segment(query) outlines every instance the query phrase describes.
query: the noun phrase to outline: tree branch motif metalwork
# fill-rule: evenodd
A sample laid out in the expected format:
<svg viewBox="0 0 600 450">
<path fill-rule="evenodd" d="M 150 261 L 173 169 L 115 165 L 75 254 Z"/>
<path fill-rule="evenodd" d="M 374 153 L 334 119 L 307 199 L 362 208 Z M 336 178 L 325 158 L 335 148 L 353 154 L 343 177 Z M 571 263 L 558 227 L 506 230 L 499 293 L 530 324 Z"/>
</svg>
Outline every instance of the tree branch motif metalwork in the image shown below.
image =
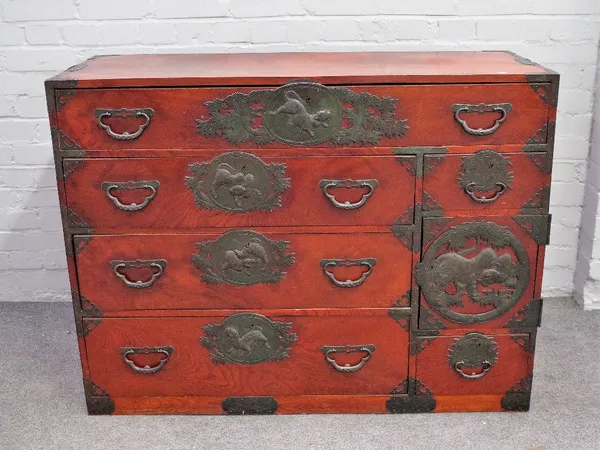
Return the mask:
<svg viewBox="0 0 600 450">
<path fill-rule="evenodd" d="M 253 155 L 243 152 L 229 152 L 218 156 L 209 162 L 191 164 L 189 167 L 194 176 L 186 177 L 186 187 L 191 190 L 194 195 L 196 203 L 201 209 L 212 210 L 217 209 L 228 212 L 245 213 L 253 211 L 272 211 L 281 206 L 281 194 L 291 186 L 289 178 L 284 178 L 286 165 L 282 163 L 265 164 L 262 160 Z"/>
<path fill-rule="evenodd" d="M 452 227 L 440 235 L 430 246 L 415 270 L 415 276 L 424 296 L 431 308 L 444 317 L 457 323 L 481 323 L 501 316 L 513 307 L 522 295 L 529 281 L 530 271 L 529 258 L 525 249 L 516 237 L 506 228 L 491 222 L 468 222 Z M 483 312 L 475 313 L 459 312 L 454 309 L 463 307 L 466 299 L 471 303 L 486 308 L 493 308 Z"/>
<path fill-rule="evenodd" d="M 314 145 L 326 142 L 336 145 L 376 145 L 382 137 L 393 138 L 405 136 L 408 128 L 406 119 L 396 119 L 396 105 L 398 100 L 387 97 L 380 97 L 364 92 L 355 92 L 347 88 L 335 87 L 327 87 L 311 81 L 299 81 L 286 84 L 277 89 L 258 90 L 245 93 L 236 92 L 222 99 L 218 98 L 205 103 L 208 109 L 209 118 L 197 120 L 197 132 L 206 137 L 217 137 L 222 138 L 235 145 L 248 142 L 258 145 L 265 145 L 276 141 L 292 145 Z"/>
<path fill-rule="evenodd" d="M 297 334 L 289 332 L 293 322 L 278 322 L 256 313 L 243 312 L 234 314 L 228 317 L 219 324 L 208 324 L 202 328 L 206 335 L 200 339 L 203 346 L 209 349 L 212 361 L 218 364 L 232 363 L 237 364 L 256 364 L 267 361 L 278 361 L 288 357 L 291 344 L 297 340 Z"/>
<path fill-rule="evenodd" d="M 260 233 L 249 230 L 232 230 L 225 233 L 214 241 L 204 241 L 195 243 L 199 253 L 192 255 L 192 261 L 195 267 L 203 272 L 202 279 L 211 284 L 219 284 L 224 283 L 241 286 L 248 286 L 263 283 L 276 283 L 284 279 L 286 273 L 282 270 L 291 266 L 295 261 L 295 253 L 286 253 L 289 246 L 289 241 L 274 241 L 270 240 Z"/>
</svg>

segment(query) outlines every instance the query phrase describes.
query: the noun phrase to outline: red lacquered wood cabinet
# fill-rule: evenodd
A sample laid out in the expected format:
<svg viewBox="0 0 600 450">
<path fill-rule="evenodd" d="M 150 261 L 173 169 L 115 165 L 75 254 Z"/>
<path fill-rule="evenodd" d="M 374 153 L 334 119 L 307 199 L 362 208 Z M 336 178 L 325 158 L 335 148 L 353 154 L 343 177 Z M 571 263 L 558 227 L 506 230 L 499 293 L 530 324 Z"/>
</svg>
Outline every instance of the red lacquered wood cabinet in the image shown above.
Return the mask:
<svg viewBox="0 0 600 450">
<path fill-rule="evenodd" d="M 73 67 L 45 82 L 69 270 L 87 406 L 90 414 L 271 414 L 294 413 L 408 413 L 442 411 L 524 411 L 529 409 L 536 335 L 542 312 L 541 279 L 550 223 L 548 211 L 559 75 L 512 52 L 411 53 L 176 55 L 98 56 Z"/>
</svg>

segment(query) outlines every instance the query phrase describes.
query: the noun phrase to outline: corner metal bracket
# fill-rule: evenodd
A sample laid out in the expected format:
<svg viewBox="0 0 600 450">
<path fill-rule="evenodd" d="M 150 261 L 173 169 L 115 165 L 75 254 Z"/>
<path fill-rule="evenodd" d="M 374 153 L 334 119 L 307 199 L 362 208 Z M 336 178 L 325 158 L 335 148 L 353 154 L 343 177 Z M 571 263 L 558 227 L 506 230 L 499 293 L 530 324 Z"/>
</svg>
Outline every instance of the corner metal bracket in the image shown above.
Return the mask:
<svg viewBox="0 0 600 450">
<path fill-rule="evenodd" d="M 63 160 L 63 179 L 66 179 L 65 180 L 74 172 L 79 168 L 83 166 L 84 162 L 84 160 L 80 158 L 76 158 L 72 159 L 67 159 Z"/>
<path fill-rule="evenodd" d="M 541 326 L 543 303 L 543 298 L 537 298 L 528 303 L 524 308 L 519 311 L 508 321 L 504 325 L 504 327 L 509 328 L 512 333 L 516 333 L 524 329 L 536 328 Z"/>
<path fill-rule="evenodd" d="M 393 235 L 408 249 L 415 252 L 418 251 L 420 237 L 419 233 L 420 229 L 420 209 L 417 203 L 416 208 L 411 206 L 393 223 L 390 229 Z"/>
<path fill-rule="evenodd" d="M 409 347 L 409 352 L 411 356 L 415 356 L 419 354 L 429 346 L 438 336 L 414 336 L 412 340 Z"/>
<path fill-rule="evenodd" d="M 397 155 L 417 155 L 416 162 L 415 174 L 417 178 L 423 178 L 424 173 L 428 173 L 424 167 L 424 156 L 427 154 L 444 154 L 448 152 L 448 148 L 444 147 L 403 147 L 399 148 L 394 148 L 392 152 Z"/>
<path fill-rule="evenodd" d="M 527 158 L 542 172 L 546 174 L 551 174 L 552 170 L 552 159 L 550 153 L 532 153 L 527 153 Z"/>
<path fill-rule="evenodd" d="M 81 327 L 77 327 L 78 336 L 81 337 L 85 337 L 89 335 L 102 321 L 102 319 L 98 318 L 100 319 L 88 320 L 81 320 Z"/>
<path fill-rule="evenodd" d="M 104 390 L 87 378 L 83 378 L 84 389 L 86 396 L 86 400 L 88 412 L 91 415 L 111 415 L 115 410 L 115 406 L 109 394 Z"/>
<path fill-rule="evenodd" d="M 444 212 L 442 207 L 430 194 L 423 190 L 423 194 L 422 192 L 423 198 L 422 200 L 423 204 L 423 210 L 426 211 L 435 211 L 437 215 L 438 214 L 443 214 Z"/>
<path fill-rule="evenodd" d="M 278 407 L 278 403 L 275 398 L 265 396 L 263 397 L 229 397 L 222 401 L 222 408 L 225 413 L 229 415 L 267 415 L 274 414 Z"/>
<path fill-rule="evenodd" d="M 420 309 L 420 313 L 419 328 L 425 330 L 434 330 L 439 332 L 439 330 L 447 328 L 439 318 L 425 307 L 421 303 Z"/>
<path fill-rule="evenodd" d="M 423 241 L 422 246 L 424 247 L 430 242 L 439 234 L 440 234 L 453 219 L 452 217 L 431 217 L 424 220 L 422 237 Z"/>
<path fill-rule="evenodd" d="M 411 176 L 417 176 L 418 166 L 418 159 L 411 156 L 396 156 L 396 161 L 402 165 Z"/>
<path fill-rule="evenodd" d="M 78 236 L 76 240 L 74 240 L 74 246 L 73 244 L 74 251 L 74 255 L 76 255 L 80 254 L 87 245 L 92 241 L 93 237 L 94 236 Z"/>
<path fill-rule="evenodd" d="M 512 218 L 525 232 L 531 236 L 538 245 L 548 245 L 550 236 L 551 218 L 550 214 L 544 214 L 542 215 L 523 215 L 513 216 Z"/>
<path fill-rule="evenodd" d="M 56 97 L 56 111 L 59 112 L 73 97 L 78 91 L 71 89 L 64 90 L 60 89 L 55 91 Z"/>
<path fill-rule="evenodd" d="M 436 406 L 436 402 L 434 397 L 432 391 L 423 384 L 417 379 L 408 380 L 409 394 L 408 396 L 398 396 L 390 397 L 386 402 L 386 407 L 390 413 L 396 414 L 407 413 L 424 413 L 434 411 Z M 410 395 L 413 387 L 415 395 Z"/>
<path fill-rule="evenodd" d="M 528 411 L 530 407 L 530 400 L 532 384 L 532 376 L 528 375 L 515 384 L 506 392 L 504 397 L 501 400 L 501 407 L 506 411 Z"/>
<path fill-rule="evenodd" d="M 76 142 L 65 133 L 59 129 L 57 130 L 58 138 L 58 142 L 59 150 L 67 150 L 71 151 L 76 150 L 78 151 L 82 149 Z"/>
<path fill-rule="evenodd" d="M 537 213 L 536 209 L 541 208 L 546 212 L 549 206 L 550 192 L 550 186 L 548 185 L 541 188 L 537 191 L 524 203 L 519 211 L 520 214 L 525 215 L 535 214 Z"/>
<path fill-rule="evenodd" d="M 93 303 L 90 300 L 83 296 L 78 295 L 77 293 L 73 293 L 74 297 L 76 294 L 80 299 L 81 310 L 82 314 L 86 317 L 92 317 L 99 318 L 103 316 L 103 312 Z"/>
<path fill-rule="evenodd" d="M 84 229 L 82 231 L 89 233 L 93 233 L 93 228 L 80 216 L 72 209 L 67 207 L 63 207 L 64 209 L 64 213 L 68 221 L 68 225 L 71 227 Z"/>
</svg>

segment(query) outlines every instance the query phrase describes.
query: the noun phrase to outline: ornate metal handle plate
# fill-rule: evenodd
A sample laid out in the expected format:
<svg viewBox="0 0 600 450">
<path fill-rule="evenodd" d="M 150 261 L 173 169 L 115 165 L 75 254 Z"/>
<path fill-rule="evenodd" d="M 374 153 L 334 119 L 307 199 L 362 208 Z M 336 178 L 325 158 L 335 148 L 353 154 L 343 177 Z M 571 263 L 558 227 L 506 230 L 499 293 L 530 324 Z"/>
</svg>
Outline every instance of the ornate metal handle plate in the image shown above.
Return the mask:
<svg viewBox="0 0 600 450">
<path fill-rule="evenodd" d="M 173 348 L 169 346 L 163 347 L 140 347 L 136 348 L 132 347 L 124 347 L 120 349 L 124 361 L 134 372 L 142 374 L 151 374 L 160 371 L 168 361 L 173 352 Z M 143 367 L 136 365 L 133 361 L 129 359 L 129 356 L 135 354 L 161 354 L 163 357 L 158 364 L 152 367 L 147 365 Z"/>
<path fill-rule="evenodd" d="M 103 182 L 101 188 L 105 191 L 107 198 L 111 200 L 118 209 L 130 212 L 139 211 L 145 208 L 155 197 L 158 189 L 160 185 L 159 181 L 154 180 L 152 181 L 144 181 L 136 182 L 132 181 L 120 182 Z M 151 191 L 150 195 L 146 196 L 143 202 L 138 204 L 139 203 L 124 204 L 120 202 L 118 198 L 113 195 L 111 191 L 118 190 L 139 190 L 142 189 L 148 189 Z"/>
<path fill-rule="evenodd" d="M 448 358 L 448 362 L 461 377 L 470 380 L 475 380 L 480 379 L 488 373 L 497 360 L 498 352 L 498 346 L 492 338 L 478 332 L 466 333 L 462 338 L 457 338 L 453 344 L 449 349 Z M 465 369 L 481 369 L 480 372 L 468 373 L 472 371 L 465 372 Z"/>
<path fill-rule="evenodd" d="M 110 263 L 116 277 L 122 280 L 127 287 L 138 289 L 150 288 L 163 273 L 167 265 L 167 260 L 136 260 L 132 261 L 114 260 Z M 149 280 L 145 281 L 130 281 L 124 274 L 120 273 L 120 270 L 125 269 L 141 269 L 144 268 L 149 268 L 156 269 Z"/>
<path fill-rule="evenodd" d="M 359 370 L 370 360 L 375 349 L 375 345 L 368 344 L 366 345 L 356 345 L 334 346 L 323 346 L 321 349 L 325 356 L 325 360 L 334 367 L 336 371 L 345 373 L 356 372 Z M 358 364 L 354 365 L 346 364 L 342 366 L 329 356 L 336 353 L 367 353 Z"/>
<path fill-rule="evenodd" d="M 466 379 L 474 380 L 475 379 L 479 379 L 486 375 L 486 374 L 491 368 L 493 364 L 488 361 L 482 361 L 481 363 L 482 371 L 479 373 L 471 373 L 473 374 L 465 373 L 463 370 L 465 363 L 464 361 L 459 361 L 453 365 L 454 369 L 460 376 Z"/>
<path fill-rule="evenodd" d="M 481 136 L 493 134 L 506 119 L 508 114 L 512 110 L 512 106 L 510 103 L 496 104 L 482 104 L 475 105 L 463 104 L 454 104 L 452 108 L 456 120 L 468 134 L 477 136 Z M 461 113 L 476 113 L 480 114 L 497 112 L 501 112 L 501 117 L 497 119 L 492 127 L 486 129 L 482 128 L 473 129 L 469 127 L 466 121 L 460 117 Z"/>
<path fill-rule="evenodd" d="M 504 183 L 500 182 L 495 183 L 497 187 L 495 195 L 489 198 L 485 197 L 479 197 L 473 192 L 473 188 L 477 185 L 473 182 L 468 184 L 464 187 L 464 191 L 470 196 L 473 201 L 484 204 L 492 203 L 495 201 L 506 191 L 507 187 Z"/>
<path fill-rule="evenodd" d="M 376 262 L 376 258 L 365 258 L 361 259 L 334 259 L 322 260 L 320 261 L 324 274 L 327 275 L 333 284 L 339 287 L 348 288 L 353 288 L 362 285 L 372 272 Z M 347 280 L 341 281 L 336 279 L 335 275 L 327 269 L 334 267 L 353 267 L 355 266 L 365 266 L 369 269 L 362 274 L 360 278 L 356 280 Z"/>
<path fill-rule="evenodd" d="M 344 180 L 320 180 L 320 186 L 323 190 L 324 195 L 326 196 L 335 207 L 344 210 L 353 210 L 362 207 L 370 197 L 372 197 L 374 190 L 378 185 L 378 181 L 373 179 L 367 180 L 355 180 L 348 179 Z M 355 188 L 363 188 L 365 187 L 369 188 L 369 191 L 363 195 L 360 201 L 353 203 L 347 201 L 343 203 L 338 202 L 333 195 L 327 191 L 331 188 L 344 188 L 348 189 Z"/>
<path fill-rule="evenodd" d="M 139 137 L 149 125 L 154 114 L 154 110 L 150 108 L 130 109 L 123 108 L 121 109 L 96 109 L 94 113 L 98 124 L 112 138 L 118 140 L 133 140 Z M 120 133 L 115 133 L 108 125 L 103 122 L 103 119 L 108 117 L 121 118 L 140 118 L 144 119 L 144 123 L 140 125 L 137 131 L 133 133 L 126 132 Z"/>
</svg>

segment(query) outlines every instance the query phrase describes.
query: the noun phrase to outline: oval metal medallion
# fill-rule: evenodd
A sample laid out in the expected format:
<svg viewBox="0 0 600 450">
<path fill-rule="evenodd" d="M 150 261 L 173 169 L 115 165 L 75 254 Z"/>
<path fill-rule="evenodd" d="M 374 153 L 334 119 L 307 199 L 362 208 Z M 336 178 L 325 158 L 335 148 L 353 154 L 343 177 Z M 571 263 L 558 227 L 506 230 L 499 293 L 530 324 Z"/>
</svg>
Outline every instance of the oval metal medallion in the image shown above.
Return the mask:
<svg viewBox="0 0 600 450">
<path fill-rule="evenodd" d="M 530 274 L 529 258 L 525 249 L 514 234 L 506 228 L 491 222 L 467 222 L 450 228 L 436 239 L 427 250 L 415 271 L 416 279 L 428 304 L 437 312 L 448 319 L 460 323 L 478 323 L 487 321 L 503 315 L 516 304 L 526 288 Z M 465 305 L 465 300 L 488 310 L 480 313 L 460 312 Z"/>
<path fill-rule="evenodd" d="M 202 344 L 211 351 L 211 360 L 217 363 L 255 364 L 267 361 L 277 361 L 289 357 L 289 350 L 292 343 L 297 340 L 297 334 L 289 332 L 292 322 L 276 322 L 260 314 L 243 312 L 234 314 L 228 317 L 221 324 L 209 324 L 203 327 L 206 336 L 201 337 Z"/>
<path fill-rule="evenodd" d="M 342 117 L 342 105 L 338 98 L 326 87 L 316 83 L 307 81 L 300 81 L 287 84 L 274 91 L 270 99 L 266 104 L 263 119 L 265 125 L 272 135 L 281 142 L 296 145 L 308 145 L 320 143 L 330 140 L 338 131 L 341 125 Z"/>
<path fill-rule="evenodd" d="M 290 180 L 283 177 L 286 168 L 285 164 L 276 163 L 266 164 L 260 159 L 251 154 L 243 152 L 230 152 L 218 156 L 209 163 L 194 163 L 189 166 L 194 176 L 186 178 L 186 185 L 193 193 L 197 204 L 200 208 L 209 210 L 218 209 L 225 211 L 245 213 L 258 210 L 273 211 L 277 207 L 281 206 L 281 194 L 290 187 Z"/>
<path fill-rule="evenodd" d="M 292 265 L 295 261 L 294 253 L 285 254 L 290 243 L 286 241 L 274 241 L 270 240 L 260 233 L 250 230 L 232 230 L 225 233 L 214 241 L 206 241 L 195 243 L 200 253 L 191 255 L 194 266 L 203 272 L 202 277 L 204 281 L 215 284 L 226 283 L 234 285 L 247 286 L 262 283 L 276 283 L 282 280 L 285 275 L 284 269 Z"/>
</svg>

